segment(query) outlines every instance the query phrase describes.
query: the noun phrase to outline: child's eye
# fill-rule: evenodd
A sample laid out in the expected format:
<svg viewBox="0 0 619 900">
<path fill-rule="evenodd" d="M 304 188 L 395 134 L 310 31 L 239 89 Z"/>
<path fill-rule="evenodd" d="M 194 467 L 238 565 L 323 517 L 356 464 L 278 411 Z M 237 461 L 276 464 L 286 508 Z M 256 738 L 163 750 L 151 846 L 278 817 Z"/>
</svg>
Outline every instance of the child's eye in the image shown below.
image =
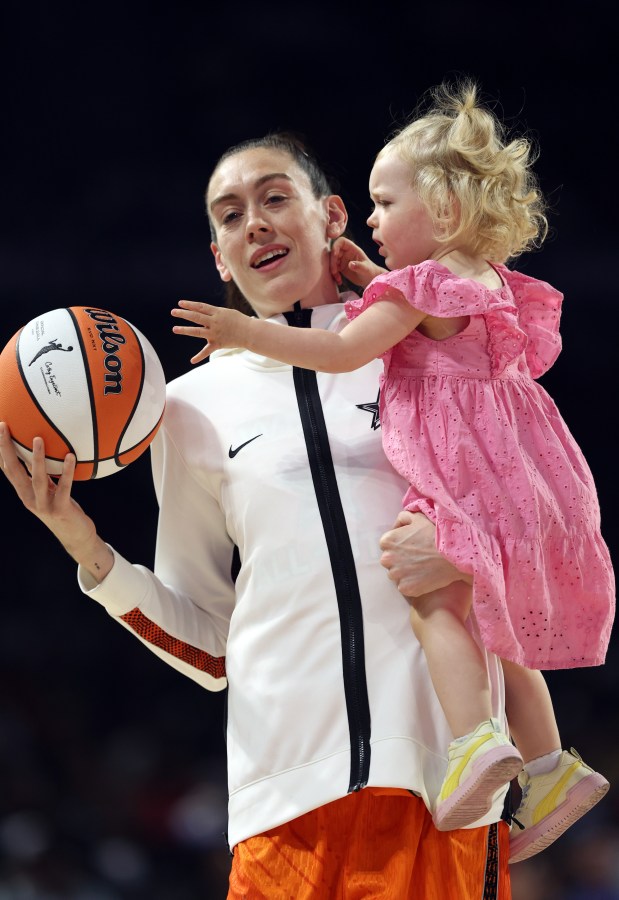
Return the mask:
<svg viewBox="0 0 619 900">
<path fill-rule="evenodd" d="M 378 199 L 374 201 L 374 202 L 369 215 L 373 215 L 377 209 L 385 209 L 391 205 L 391 201 L 386 200 L 382 199 Z"/>
</svg>

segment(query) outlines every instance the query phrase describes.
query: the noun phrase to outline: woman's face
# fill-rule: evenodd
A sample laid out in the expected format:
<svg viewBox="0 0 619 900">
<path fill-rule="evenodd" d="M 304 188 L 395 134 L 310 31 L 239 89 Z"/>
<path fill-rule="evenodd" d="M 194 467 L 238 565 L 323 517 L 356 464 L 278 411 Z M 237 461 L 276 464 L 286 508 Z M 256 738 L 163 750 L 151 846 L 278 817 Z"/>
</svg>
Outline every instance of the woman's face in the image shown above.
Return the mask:
<svg viewBox="0 0 619 900">
<path fill-rule="evenodd" d="M 347 218 L 342 199 L 334 195 L 318 199 L 314 197 L 308 177 L 286 152 L 267 148 L 253 148 L 228 157 L 216 170 L 207 189 L 207 208 L 215 229 L 216 241 L 210 245 L 223 281 L 233 280 L 258 314 L 267 317 L 290 309 L 297 300 L 308 307 L 338 301 L 337 287 L 329 271 L 329 253 L 331 241 L 343 233 Z"/>
</svg>

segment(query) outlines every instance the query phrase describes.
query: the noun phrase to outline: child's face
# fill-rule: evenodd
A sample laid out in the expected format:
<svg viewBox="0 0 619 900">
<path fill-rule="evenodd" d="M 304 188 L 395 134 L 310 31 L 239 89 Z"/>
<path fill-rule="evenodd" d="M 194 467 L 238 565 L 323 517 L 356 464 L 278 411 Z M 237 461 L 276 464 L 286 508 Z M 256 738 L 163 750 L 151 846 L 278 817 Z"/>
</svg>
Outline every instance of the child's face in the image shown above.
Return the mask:
<svg viewBox="0 0 619 900">
<path fill-rule="evenodd" d="M 410 166 L 402 160 L 396 152 L 389 151 L 376 161 L 370 175 L 369 184 L 370 195 L 374 204 L 374 210 L 366 222 L 372 229 L 372 238 L 378 244 L 380 255 L 384 257 L 387 268 L 391 270 L 417 264 L 432 257 L 437 251 L 445 249 L 436 240 L 434 228 L 429 212 L 411 185 Z"/>
</svg>

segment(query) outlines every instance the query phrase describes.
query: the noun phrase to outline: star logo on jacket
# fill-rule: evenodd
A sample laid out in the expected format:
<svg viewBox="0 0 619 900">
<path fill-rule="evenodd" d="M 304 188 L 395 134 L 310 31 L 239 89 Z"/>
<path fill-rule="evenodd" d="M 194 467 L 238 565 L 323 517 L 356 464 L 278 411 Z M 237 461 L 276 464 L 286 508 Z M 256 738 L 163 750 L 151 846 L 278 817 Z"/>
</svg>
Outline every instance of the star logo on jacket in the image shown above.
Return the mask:
<svg viewBox="0 0 619 900">
<path fill-rule="evenodd" d="M 380 389 L 375 402 L 365 403 L 355 405 L 358 409 L 372 413 L 371 429 L 374 430 L 378 429 L 380 426 L 379 403 L 380 393 Z"/>
<path fill-rule="evenodd" d="M 256 435 L 233 449 L 231 444 L 228 453 L 229 458 L 232 459 L 245 447 L 252 442 L 261 436 L 263 433 Z"/>
</svg>

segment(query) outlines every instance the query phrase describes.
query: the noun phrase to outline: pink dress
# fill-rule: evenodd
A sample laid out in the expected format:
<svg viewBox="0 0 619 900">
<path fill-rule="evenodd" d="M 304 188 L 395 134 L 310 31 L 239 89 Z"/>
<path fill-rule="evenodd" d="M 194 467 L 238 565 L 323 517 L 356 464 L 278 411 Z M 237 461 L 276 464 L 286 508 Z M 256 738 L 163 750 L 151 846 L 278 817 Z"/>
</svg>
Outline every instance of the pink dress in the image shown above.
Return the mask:
<svg viewBox="0 0 619 900">
<path fill-rule="evenodd" d="M 437 526 L 437 549 L 461 571 L 473 575 L 473 607 L 484 645 L 499 656 L 531 668 L 550 669 L 597 665 L 605 660 L 614 614 L 615 588 L 610 554 L 600 532 L 600 510 L 593 478 L 582 453 L 546 391 L 535 380 L 553 364 L 561 349 L 559 324 L 562 295 L 550 285 L 501 266 L 494 266 L 504 285 L 494 290 L 459 276 L 432 260 L 377 277 L 366 289 L 362 298 L 346 302 L 347 317 L 353 319 L 391 288 L 398 289 L 415 308 L 437 317 L 471 316 L 468 326 L 455 336 L 437 342 L 415 331 L 383 355 L 384 371 L 381 377 L 380 412 L 384 447 L 391 464 L 410 482 L 403 507 L 426 514 Z"/>
</svg>

